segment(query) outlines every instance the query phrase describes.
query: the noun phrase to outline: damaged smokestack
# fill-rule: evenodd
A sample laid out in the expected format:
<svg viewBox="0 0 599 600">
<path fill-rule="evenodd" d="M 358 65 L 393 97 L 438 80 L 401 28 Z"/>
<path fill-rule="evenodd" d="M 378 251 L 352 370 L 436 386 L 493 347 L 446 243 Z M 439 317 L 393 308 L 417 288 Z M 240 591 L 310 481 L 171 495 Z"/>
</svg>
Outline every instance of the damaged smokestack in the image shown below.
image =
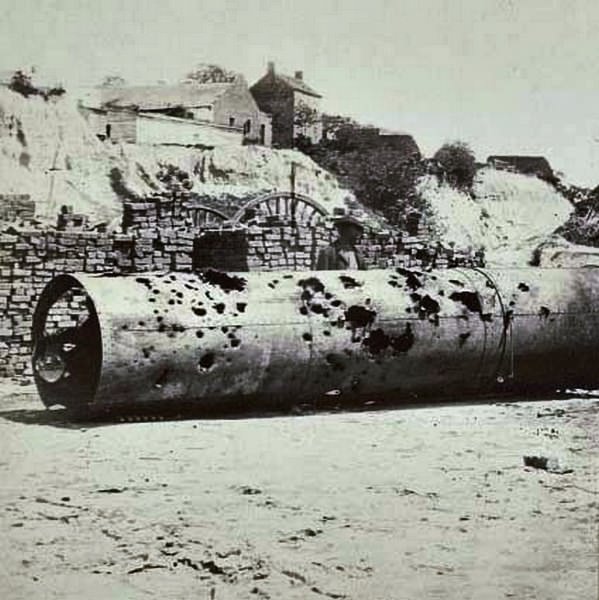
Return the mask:
<svg viewBox="0 0 599 600">
<path fill-rule="evenodd" d="M 295 71 L 295 79 L 298 80 L 303 81 L 303 71 L 299 70 L 297 71 Z"/>
<path fill-rule="evenodd" d="M 267 66 L 267 73 L 270 75 L 274 76 L 275 72 L 275 65 L 274 61 L 268 61 Z"/>
</svg>

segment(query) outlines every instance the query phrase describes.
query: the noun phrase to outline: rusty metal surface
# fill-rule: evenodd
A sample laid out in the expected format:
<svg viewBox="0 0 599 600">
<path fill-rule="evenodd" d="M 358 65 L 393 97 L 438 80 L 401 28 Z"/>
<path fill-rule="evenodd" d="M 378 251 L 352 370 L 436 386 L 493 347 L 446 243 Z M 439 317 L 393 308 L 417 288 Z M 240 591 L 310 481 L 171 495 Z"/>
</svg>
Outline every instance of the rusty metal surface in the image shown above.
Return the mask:
<svg viewBox="0 0 599 600">
<path fill-rule="evenodd" d="M 397 397 L 444 396 L 482 392 L 510 386 L 529 389 L 596 384 L 599 342 L 595 333 L 599 316 L 599 273 L 595 270 L 530 269 L 514 270 L 453 269 L 426 273 L 403 269 L 342 272 L 246 273 L 229 274 L 211 270 L 200 274 L 147 274 L 123 277 L 69 276 L 53 280 L 41 296 L 34 325 L 33 340 L 41 340 L 44 316 L 58 289 L 77 284 L 87 291 L 97 318 L 101 348 L 90 354 L 90 362 L 97 361 L 97 383 L 72 387 L 69 401 L 60 399 L 66 382 L 48 382 L 36 371 L 39 392 L 45 404 L 90 403 L 106 405 L 192 399 L 208 404 L 247 397 L 247 402 L 266 400 L 284 403 L 336 394 L 341 404 L 345 398 L 391 393 Z M 37 343 L 33 364 L 39 363 L 44 344 Z M 76 380 L 90 379 L 75 373 L 68 374 Z"/>
</svg>

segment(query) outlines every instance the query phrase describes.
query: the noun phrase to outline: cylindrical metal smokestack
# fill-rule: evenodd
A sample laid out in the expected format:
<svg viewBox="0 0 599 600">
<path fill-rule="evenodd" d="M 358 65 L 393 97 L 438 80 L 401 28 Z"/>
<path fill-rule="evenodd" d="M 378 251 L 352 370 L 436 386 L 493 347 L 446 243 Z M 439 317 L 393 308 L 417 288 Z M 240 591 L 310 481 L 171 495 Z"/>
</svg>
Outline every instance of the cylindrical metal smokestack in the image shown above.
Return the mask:
<svg viewBox="0 0 599 600">
<path fill-rule="evenodd" d="M 598 384 L 599 269 L 542 269 L 502 270 L 457 269 L 428 272 L 400 269 L 361 272 L 225 273 L 210 270 L 200 274 L 143 274 L 119 277 L 62 274 L 51 281 L 42 293 L 33 319 L 34 375 L 43 402 L 47 405 L 115 405 L 136 402 L 191 400 L 212 406 L 243 398 L 255 403 L 290 402 L 336 393 L 340 403 L 355 397 L 393 394 L 393 398 L 444 397 L 493 391 L 509 385 L 527 390 Z M 60 299 L 78 289 L 87 294 L 77 326 L 51 330 L 53 314 L 61 314 Z"/>
</svg>

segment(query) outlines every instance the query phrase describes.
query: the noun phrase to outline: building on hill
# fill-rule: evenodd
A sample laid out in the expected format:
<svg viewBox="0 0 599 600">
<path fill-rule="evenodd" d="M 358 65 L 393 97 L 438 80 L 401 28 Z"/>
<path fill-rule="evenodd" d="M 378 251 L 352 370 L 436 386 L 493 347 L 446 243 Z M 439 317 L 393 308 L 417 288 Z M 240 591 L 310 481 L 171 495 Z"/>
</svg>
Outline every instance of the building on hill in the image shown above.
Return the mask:
<svg viewBox="0 0 599 600">
<path fill-rule="evenodd" d="M 295 139 L 300 136 L 310 139 L 312 143 L 318 143 L 322 138 L 322 124 L 320 108 L 320 101 L 322 96 L 305 83 L 302 71 L 296 71 L 294 77 L 281 74 L 275 71 L 275 64 L 269 61 L 267 73 L 252 86 L 250 90 L 260 109 L 272 116 L 272 140 L 273 146 L 281 148 L 289 148 L 293 147 Z"/>
<path fill-rule="evenodd" d="M 510 155 L 492 155 L 487 158 L 487 164 L 499 170 L 506 170 L 527 175 L 533 175 L 545 180 L 550 181 L 555 180 L 555 175 L 546 157 L 540 156 Z"/>
<path fill-rule="evenodd" d="M 411 157 L 420 158 L 421 154 L 420 150 L 413 136 L 408 133 L 381 129 L 378 134 L 378 138 L 376 143 L 379 147 L 397 151 L 406 157 Z"/>
<path fill-rule="evenodd" d="M 267 146 L 271 145 L 271 118 L 261 111 L 249 90 L 245 79 L 239 76 L 233 82 L 201 83 L 189 81 L 175 85 L 123 86 L 98 87 L 82 101 L 82 111 L 99 135 L 117 141 L 134 141 L 131 125 L 124 131 L 120 124 L 124 120 L 131 122 L 134 114 L 140 115 L 134 121 L 143 128 L 147 124 L 152 123 L 153 130 L 158 121 L 149 119 L 152 115 L 163 123 L 166 117 L 188 122 L 189 127 L 183 127 L 184 123 L 173 124 L 170 130 L 184 132 L 181 143 L 188 143 L 189 131 L 198 130 L 200 124 L 206 132 L 211 127 L 220 130 L 240 133 L 243 141 Z M 176 143 L 177 135 L 171 133 L 163 143 Z"/>
</svg>

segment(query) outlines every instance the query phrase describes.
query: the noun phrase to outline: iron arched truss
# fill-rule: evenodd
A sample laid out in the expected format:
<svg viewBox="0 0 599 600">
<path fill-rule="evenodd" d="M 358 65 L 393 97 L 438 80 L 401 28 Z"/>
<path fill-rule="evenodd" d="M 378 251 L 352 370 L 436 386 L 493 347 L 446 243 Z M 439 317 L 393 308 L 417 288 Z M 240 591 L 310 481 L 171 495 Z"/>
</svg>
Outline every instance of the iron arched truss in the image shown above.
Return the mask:
<svg viewBox="0 0 599 600">
<path fill-rule="evenodd" d="M 259 215 L 266 216 L 279 217 L 301 225 L 314 226 L 319 219 L 329 213 L 320 203 L 306 196 L 296 193 L 279 191 L 265 194 L 251 200 L 239 209 L 231 221 L 238 223 L 244 223 Z"/>
<path fill-rule="evenodd" d="M 229 220 L 229 217 L 225 214 L 217 209 L 202 205 L 197 205 L 190 209 L 191 218 L 192 218 L 194 226 L 200 228 L 221 223 Z"/>
</svg>

